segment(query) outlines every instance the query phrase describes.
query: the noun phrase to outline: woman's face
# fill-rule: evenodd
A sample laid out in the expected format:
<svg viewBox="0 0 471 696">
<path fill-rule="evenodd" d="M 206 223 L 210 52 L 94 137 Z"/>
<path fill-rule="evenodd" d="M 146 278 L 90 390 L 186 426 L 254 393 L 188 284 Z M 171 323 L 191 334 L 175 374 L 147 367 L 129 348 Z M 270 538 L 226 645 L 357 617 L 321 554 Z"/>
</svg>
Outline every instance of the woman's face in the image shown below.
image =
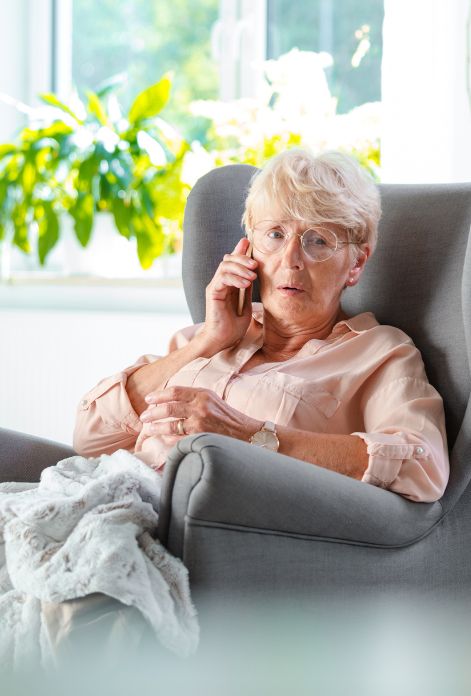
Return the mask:
<svg viewBox="0 0 471 696">
<path fill-rule="evenodd" d="M 310 326 L 328 321 L 337 316 L 339 310 L 341 294 L 346 285 L 356 285 L 370 252 L 368 245 L 362 246 L 362 253 L 357 261 L 353 257 L 351 245 L 340 245 L 333 255 L 325 261 L 314 261 L 307 255 L 302 246 L 300 235 L 312 225 L 303 221 L 284 219 L 282 212 L 272 208 L 268 211 L 261 211 L 255 223 L 267 220 L 283 221 L 283 228 L 291 234 L 285 246 L 279 251 L 270 254 L 262 253 L 254 245 L 253 256 L 258 262 L 258 273 L 261 299 L 265 309 L 283 324 L 293 324 Z M 347 241 L 346 233 L 337 225 L 322 225 L 336 233 L 339 242 Z"/>
</svg>

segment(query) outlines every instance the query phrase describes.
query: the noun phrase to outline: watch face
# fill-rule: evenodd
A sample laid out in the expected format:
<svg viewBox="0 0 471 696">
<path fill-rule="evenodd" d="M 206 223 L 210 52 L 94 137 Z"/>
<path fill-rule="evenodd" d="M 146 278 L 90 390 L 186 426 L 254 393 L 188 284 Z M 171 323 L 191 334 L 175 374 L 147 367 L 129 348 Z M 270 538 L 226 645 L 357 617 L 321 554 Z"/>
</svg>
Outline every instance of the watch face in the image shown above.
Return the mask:
<svg viewBox="0 0 471 696">
<path fill-rule="evenodd" d="M 272 432 L 263 430 L 256 433 L 252 436 L 252 443 L 259 446 L 272 450 L 276 451 L 278 448 L 278 441 L 276 435 Z"/>
</svg>

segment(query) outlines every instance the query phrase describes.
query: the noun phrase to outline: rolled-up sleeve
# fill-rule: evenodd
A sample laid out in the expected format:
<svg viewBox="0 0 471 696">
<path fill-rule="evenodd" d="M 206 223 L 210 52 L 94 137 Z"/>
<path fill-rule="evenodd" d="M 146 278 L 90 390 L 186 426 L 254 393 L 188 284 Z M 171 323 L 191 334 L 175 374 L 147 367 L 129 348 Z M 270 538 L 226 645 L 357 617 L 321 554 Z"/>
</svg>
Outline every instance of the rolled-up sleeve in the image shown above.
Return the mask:
<svg viewBox="0 0 471 696">
<path fill-rule="evenodd" d="M 126 383 L 129 376 L 141 367 L 156 360 L 160 356 L 150 355 L 142 355 L 134 364 L 115 374 L 102 380 L 93 388 L 83 396 L 78 405 L 73 440 L 74 449 L 79 454 L 86 457 L 93 457 L 102 454 L 110 454 L 119 449 L 125 449 L 133 451 L 138 435 L 142 428 L 142 423 L 131 405 L 126 389 Z"/>
<path fill-rule="evenodd" d="M 434 502 L 442 497 L 449 479 L 449 463 L 443 404 L 442 398 L 427 380 L 420 353 L 412 343 L 408 346 L 402 346 L 397 355 L 393 355 L 383 369 L 383 376 L 375 375 L 375 391 L 367 396 L 364 405 L 364 432 L 351 432 L 365 441 L 369 458 L 367 468 L 362 478 L 364 482 L 388 489 L 416 502 Z M 392 378 L 400 372 L 412 375 Z"/>
<path fill-rule="evenodd" d="M 142 423 L 131 405 L 126 388 L 127 378 L 143 366 L 158 360 L 163 356 L 146 354 L 139 357 L 135 363 L 119 372 L 103 379 L 81 398 L 77 410 L 73 439 L 73 445 L 76 452 L 82 456 L 93 457 L 103 454 L 110 454 L 119 449 L 134 450 L 138 436 L 142 429 Z M 203 328 L 203 324 L 196 324 L 177 331 L 170 339 L 168 353 L 187 345 L 194 335 Z"/>
</svg>

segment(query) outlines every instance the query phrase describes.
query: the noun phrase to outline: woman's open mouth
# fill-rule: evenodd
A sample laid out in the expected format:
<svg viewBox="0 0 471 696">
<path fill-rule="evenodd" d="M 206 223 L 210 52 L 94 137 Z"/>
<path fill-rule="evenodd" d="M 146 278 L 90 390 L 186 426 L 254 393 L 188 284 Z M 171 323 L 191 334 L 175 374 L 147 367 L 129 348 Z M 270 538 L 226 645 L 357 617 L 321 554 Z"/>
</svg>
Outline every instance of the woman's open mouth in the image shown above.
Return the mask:
<svg viewBox="0 0 471 696">
<path fill-rule="evenodd" d="M 283 295 L 288 296 L 296 296 L 301 294 L 305 291 L 300 287 L 296 286 L 285 285 L 287 286 L 282 285 L 284 286 L 278 286 L 277 288 Z"/>
</svg>

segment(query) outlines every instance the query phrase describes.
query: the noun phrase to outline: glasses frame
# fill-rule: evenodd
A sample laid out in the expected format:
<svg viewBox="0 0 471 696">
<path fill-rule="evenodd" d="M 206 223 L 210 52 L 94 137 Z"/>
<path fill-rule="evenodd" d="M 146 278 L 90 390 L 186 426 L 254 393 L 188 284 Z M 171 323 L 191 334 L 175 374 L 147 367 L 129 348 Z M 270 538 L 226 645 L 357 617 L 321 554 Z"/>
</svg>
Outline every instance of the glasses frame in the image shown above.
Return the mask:
<svg viewBox="0 0 471 696">
<path fill-rule="evenodd" d="M 300 237 L 302 250 L 307 258 L 314 263 L 321 263 L 330 259 L 339 250 L 341 246 L 350 245 L 357 245 L 357 242 L 339 240 L 337 235 L 334 231 L 322 226 L 309 227 L 302 232 L 297 232 L 287 231 L 283 244 L 277 251 L 263 251 L 256 246 L 254 240 L 254 234 L 256 226 L 266 222 L 273 223 L 273 229 L 278 225 L 284 228 L 283 221 L 261 220 L 251 228 L 246 229 L 252 234 L 250 240 L 255 249 L 260 253 L 268 255 L 276 254 L 284 250 L 290 239 L 294 236 Z M 304 235 L 309 231 L 317 229 L 325 230 L 334 236 L 336 242 L 335 247 L 327 258 L 323 259 L 314 259 L 308 254 L 304 246 Z"/>
</svg>

